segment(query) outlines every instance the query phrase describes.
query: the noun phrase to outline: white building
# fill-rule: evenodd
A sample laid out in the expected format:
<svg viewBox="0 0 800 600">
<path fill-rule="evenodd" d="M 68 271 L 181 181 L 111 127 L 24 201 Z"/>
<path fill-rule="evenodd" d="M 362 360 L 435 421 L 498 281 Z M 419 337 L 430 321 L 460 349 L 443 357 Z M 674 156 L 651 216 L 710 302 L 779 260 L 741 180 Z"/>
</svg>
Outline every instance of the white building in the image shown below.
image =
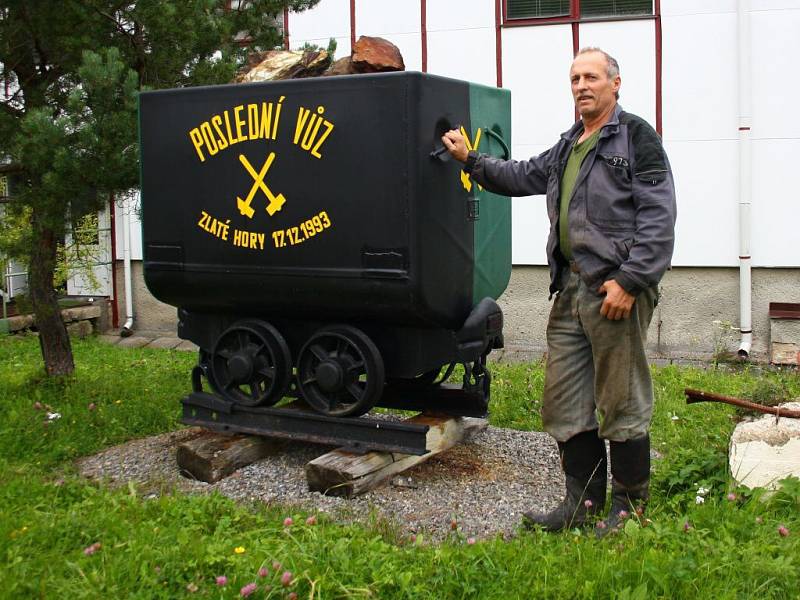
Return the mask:
<svg viewBox="0 0 800 600">
<path fill-rule="evenodd" d="M 308 42 L 325 47 L 332 36 L 338 40 L 337 57 L 347 55 L 359 35 L 386 37 L 400 48 L 407 68 L 507 88 L 512 92 L 512 155 L 521 160 L 549 148 L 575 119 L 567 73 L 575 51 L 584 46 L 600 46 L 620 61 L 622 85 L 620 102 L 626 110 L 646 118 L 661 134 L 673 167 L 678 197 L 677 239 L 672 269 L 663 280 L 663 299 L 656 311 L 650 333 L 652 351 L 670 355 L 711 354 L 723 347 L 748 350 L 748 338 L 734 329 L 749 330 L 748 319 L 752 314 L 752 354 L 765 359 L 770 340 L 769 302 L 800 303 L 800 244 L 797 232 L 798 193 L 792 179 L 794 149 L 800 154 L 800 123 L 790 119 L 796 84 L 791 76 L 794 57 L 800 54 L 800 0 L 394 0 L 321 0 L 315 9 L 299 14 L 287 13 L 284 24 L 289 47 L 297 48 Z M 542 197 L 514 199 L 512 283 L 501 301 L 506 313 L 506 340 L 513 346 L 542 349 L 548 310 L 545 246 L 548 224 Z M 133 214 L 131 251 L 134 267 L 134 312 L 138 329 L 174 328 L 174 309 L 159 313 L 155 300 L 146 297 L 141 282 L 139 225 Z M 122 258 L 122 227 L 117 225 L 117 258 Z M 122 298 L 122 277 L 118 277 L 118 297 Z"/>
</svg>

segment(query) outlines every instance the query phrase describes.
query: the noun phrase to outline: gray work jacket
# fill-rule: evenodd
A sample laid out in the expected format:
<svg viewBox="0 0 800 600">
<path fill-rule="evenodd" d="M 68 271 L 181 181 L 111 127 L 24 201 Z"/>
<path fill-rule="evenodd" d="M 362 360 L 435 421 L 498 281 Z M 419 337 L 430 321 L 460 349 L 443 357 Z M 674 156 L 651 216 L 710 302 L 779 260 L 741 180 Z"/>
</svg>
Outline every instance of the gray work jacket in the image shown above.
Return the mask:
<svg viewBox="0 0 800 600">
<path fill-rule="evenodd" d="M 636 295 L 647 287 L 655 288 L 670 264 L 673 251 L 676 214 L 675 190 L 671 169 L 659 136 L 648 123 L 639 117 L 625 112 L 617 105 L 611 118 L 603 127 L 596 145 L 583 162 L 577 177 L 568 209 L 568 231 L 573 257 L 587 286 L 596 290 L 607 280 L 614 279 L 628 292 Z M 504 160 L 470 151 L 464 170 L 489 191 L 510 196 L 545 194 L 550 225 L 547 252 L 551 278 L 550 293 L 558 292 L 560 266 L 564 266 L 558 247 L 559 239 L 560 182 L 571 148 L 584 127 L 579 120 L 551 149 L 526 161 Z"/>
</svg>

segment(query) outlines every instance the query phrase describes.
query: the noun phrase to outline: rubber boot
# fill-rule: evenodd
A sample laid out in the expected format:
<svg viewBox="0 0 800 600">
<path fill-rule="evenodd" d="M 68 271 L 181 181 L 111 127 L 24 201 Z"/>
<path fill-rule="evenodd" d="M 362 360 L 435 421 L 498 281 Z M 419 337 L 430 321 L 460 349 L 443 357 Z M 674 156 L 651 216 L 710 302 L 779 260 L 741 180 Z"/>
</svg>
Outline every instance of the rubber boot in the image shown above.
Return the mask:
<svg viewBox="0 0 800 600">
<path fill-rule="evenodd" d="M 594 527 L 598 538 L 602 538 L 609 533 L 617 531 L 624 525 L 625 519 L 632 515 L 639 517 L 643 515 L 649 495 L 650 461 L 650 443 L 649 434 L 643 437 L 623 442 L 610 442 L 610 451 L 612 478 L 612 496 L 608 519 L 600 522 Z"/>
<path fill-rule="evenodd" d="M 562 466 L 566 481 L 565 496 L 561 503 L 548 513 L 539 513 L 527 512 L 523 513 L 523 525 L 528 528 L 538 526 L 551 533 L 584 525 L 604 508 L 606 497 L 607 475 L 607 462 L 605 444 L 597 435 L 597 430 L 591 430 L 576 435 L 565 442 L 558 443 Z"/>
</svg>

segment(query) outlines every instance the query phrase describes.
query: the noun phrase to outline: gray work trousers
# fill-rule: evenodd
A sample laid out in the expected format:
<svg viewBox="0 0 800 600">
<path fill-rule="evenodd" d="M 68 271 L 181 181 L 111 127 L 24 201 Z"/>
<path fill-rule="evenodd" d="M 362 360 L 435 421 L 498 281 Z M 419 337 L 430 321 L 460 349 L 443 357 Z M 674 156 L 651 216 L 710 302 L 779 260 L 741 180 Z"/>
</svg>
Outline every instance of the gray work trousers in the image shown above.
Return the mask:
<svg viewBox="0 0 800 600">
<path fill-rule="evenodd" d="M 557 441 L 564 442 L 578 433 L 599 428 L 599 437 L 620 442 L 641 437 L 648 432 L 653 408 L 652 382 L 645 353 L 646 335 L 657 300 L 657 290 L 646 289 L 637 297 L 629 317 L 616 321 L 601 316 L 600 311 L 604 296 L 588 288 L 577 273 L 564 270 L 562 282 L 567 282 L 554 300 L 547 327 L 548 351 L 542 413 L 543 426 Z"/>
</svg>

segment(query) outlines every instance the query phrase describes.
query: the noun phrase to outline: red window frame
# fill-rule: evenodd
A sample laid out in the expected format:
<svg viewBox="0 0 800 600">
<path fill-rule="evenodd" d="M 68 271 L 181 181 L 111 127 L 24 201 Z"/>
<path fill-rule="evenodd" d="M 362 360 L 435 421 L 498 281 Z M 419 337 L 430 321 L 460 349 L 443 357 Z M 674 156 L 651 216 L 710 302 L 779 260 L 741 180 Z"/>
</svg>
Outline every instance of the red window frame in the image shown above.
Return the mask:
<svg viewBox="0 0 800 600">
<path fill-rule="evenodd" d="M 639 20 L 652 20 L 656 18 L 657 10 L 657 2 L 653 1 L 653 13 L 645 15 L 619 15 L 603 17 L 591 17 L 585 18 L 581 17 L 580 6 L 581 0 L 570 0 L 570 14 L 548 17 L 508 18 L 508 0 L 502 0 L 503 6 L 502 14 L 504 27 L 540 25 L 582 23 Z"/>
</svg>

